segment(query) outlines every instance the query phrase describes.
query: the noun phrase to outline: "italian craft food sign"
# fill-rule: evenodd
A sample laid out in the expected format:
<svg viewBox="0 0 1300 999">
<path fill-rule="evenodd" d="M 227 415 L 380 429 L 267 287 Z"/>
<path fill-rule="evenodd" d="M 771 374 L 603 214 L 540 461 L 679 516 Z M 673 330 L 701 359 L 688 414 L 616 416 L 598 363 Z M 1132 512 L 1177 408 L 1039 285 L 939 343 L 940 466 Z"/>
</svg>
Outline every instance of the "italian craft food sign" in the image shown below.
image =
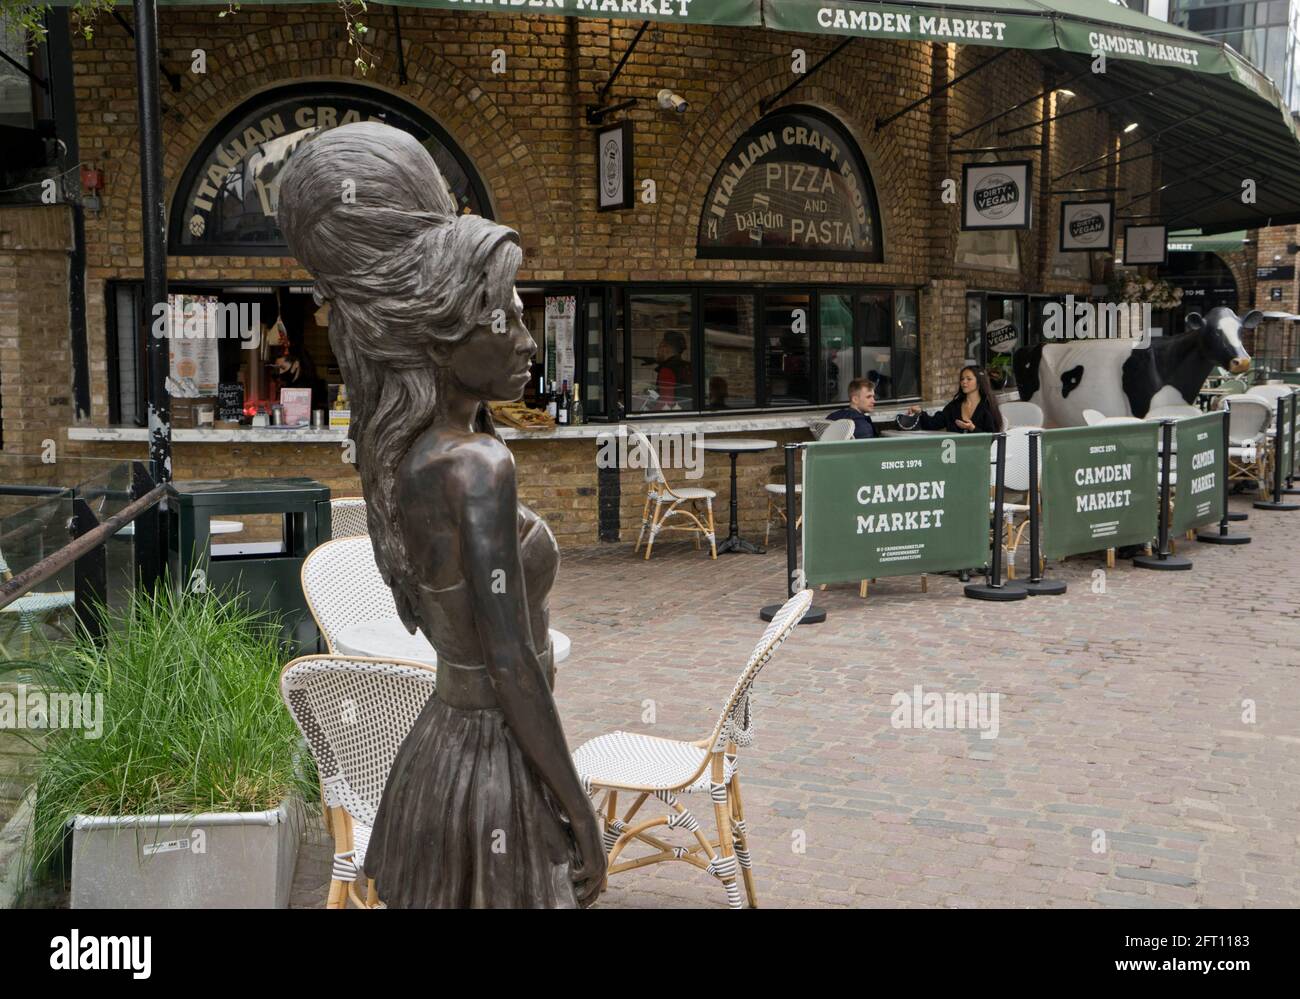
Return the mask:
<svg viewBox="0 0 1300 999">
<path fill-rule="evenodd" d="M 991 435 L 983 434 L 810 443 L 803 452 L 804 572 L 807 585 L 979 567 L 989 556 L 988 525 Z"/>
<path fill-rule="evenodd" d="M 1049 430 L 1043 433 L 1042 508 L 1043 555 L 1053 560 L 1067 555 L 1151 542 L 1157 534 L 1158 476 L 1157 438 L 1161 427 L 1155 422 Z"/>
</svg>

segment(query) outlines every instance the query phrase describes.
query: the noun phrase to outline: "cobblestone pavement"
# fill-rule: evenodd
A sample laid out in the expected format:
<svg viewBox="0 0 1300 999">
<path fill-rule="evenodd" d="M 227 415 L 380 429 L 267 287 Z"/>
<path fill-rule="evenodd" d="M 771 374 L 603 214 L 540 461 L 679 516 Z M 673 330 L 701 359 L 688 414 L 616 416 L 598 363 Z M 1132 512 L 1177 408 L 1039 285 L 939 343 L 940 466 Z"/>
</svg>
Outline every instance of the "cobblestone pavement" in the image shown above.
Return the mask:
<svg viewBox="0 0 1300 999">
<path fill-rule="evenodd" d="M 914 578 L 881 579 L 864 602 L 853 585 L 834 586 L 816 596 L 829 620 L 798 629 L 759 678 L 756 740 L 740 759 L 760 904 L 767 906 L 1290 907 L 1300 902 L 1300 514 L 1256 511 L 1234 498 L 1251 519 L 1232 528 L 1255 538 L 1249 546 L 1178 545 L 1196 564 L 1191 572 L 1151 573 L 1122 562 L 1103 576 L 1101 558 L 1080 557 L 1050 571 L 1070 584 L 1068 595 L 1001 604 L 965 599 L 955 577 L 932 577 L 925 595 Z M 561 666 L 556 694 L 571 745 L 617 728 L 679 738 L 704 738 L 762 626 L 756 610 L 783 597 L 785 549 L 710 559 L 681 542 L 658 546 L 647 564 L 621 544 L 567 553 L 552 600 L 552 624 L 571 636 L 575 653 Z M 990 740 L 973 731 L 894 728 L 891 696 L 919 686 L 927 692 L 999 692 L 999 732 Z M 686 864 L 669 864 L 616 876 L 600 907 L 724 907 L 721 885 Z M 320 906 L 328 876 L 328 846 L 310 846 L 299 866 L 297 904 Z M 706 796 L 700 797 L 696 814 L 712 819 Z M 653 701 L 654 724 L 641 721 Z"/>
</svg>

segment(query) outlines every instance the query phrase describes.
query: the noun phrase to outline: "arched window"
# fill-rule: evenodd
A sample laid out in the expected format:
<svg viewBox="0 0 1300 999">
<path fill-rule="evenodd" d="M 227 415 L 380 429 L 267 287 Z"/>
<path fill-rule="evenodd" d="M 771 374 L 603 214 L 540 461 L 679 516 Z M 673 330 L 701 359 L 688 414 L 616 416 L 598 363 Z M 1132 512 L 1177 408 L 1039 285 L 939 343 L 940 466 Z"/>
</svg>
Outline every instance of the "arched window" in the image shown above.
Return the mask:
<svg viewBox="0 0 1300 999">
<path fill-rule="evenodd" d="M 288 251 L 275 219 L 279 182 L 296 149 L 311 136 L 324 129 L 363 120 L 379 120 L 414 134 L 433 156 L 462 211 L 491 217 L 487 195 L 471 164 L 441 127 L 416 107 L 373 88 L 343 83 L 296 84 L 260 94 L 233 111 L 212 131 L 186 169 L 172 205 L 169 253 L 178 254 L 217 255 L 288 255 Z"/>
<path fill-rule="evenodd" d="M 878 205 L 870 173 L 856 142 L 833 116 L 814 108 L 797 106 L 779 110 L 761 119 L 735 143 L 711 182 L 702 210 L 697 239 L 697 256 L 709 258 L 761 258 L 879 262 L 883 257 Z"/>
</svg>

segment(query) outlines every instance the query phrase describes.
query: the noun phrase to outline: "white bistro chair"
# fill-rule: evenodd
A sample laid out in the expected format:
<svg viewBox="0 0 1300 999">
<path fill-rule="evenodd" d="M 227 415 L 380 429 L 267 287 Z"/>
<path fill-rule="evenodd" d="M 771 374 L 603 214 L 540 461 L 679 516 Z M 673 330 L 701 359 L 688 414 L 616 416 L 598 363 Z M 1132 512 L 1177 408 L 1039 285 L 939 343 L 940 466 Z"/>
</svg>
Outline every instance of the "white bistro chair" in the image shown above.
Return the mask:
<svg viewBox="0 0 1300 999">
<path fill-rule="evenodd" d="M 1099 425 L 1106 418 L 1104 414 L 1094 409 L 1083 409 L 1082 414 L 1086 426 Z"/>
<path fill-rule="evenodd" d="M 609 876 L 660 862 L 683 861 L 722 881 L 731 908 L 743 907 L 736 869 L 738 864 L 750 907 L 757 907 L 748 837 L 737 771 L 737 749 L 751 745 L 754 733 L 752 688 L 757 675 L 805 614 L 813 598 L 811 589 L 797 592 L 781 607 L 754 648 L 709 736 L 695 743 L 620 731 L 594 737 L 574 751 L 574 764 L 589 794 L 605 793 L 597 809 L 603 824 Z M 678 794 L 707 792 L 715 810 L 716 838 L 706 834 L 700 820 L 678 801 Z M 650 831 L 662 826 L 665 831 L 681 830 L 694 836 L 691 847 L 675 846 Z M 636 820 L 641 807 L 652 797 L 665 804 L 669 814 Z M 619 862 L 623 851 L 635 842 L 650 847 L 656 852 Z M 621 792 L 632 796 L 632 805 L 619 818 L 617 798 Z"/>
<path fill-rule="evenodd" d="M 764 487 L 767 498 L 767 518 L 764 544 L 765 548 L 770 543 L 770 533 L 774 518 L 778 518 L 783 525 L 786 520 L 786 482 L 769 482 Z M 818 420 L 811 425 L 811 429 L 818 441 L 846 441 L 854 438 L 855 427 L 854 422 L 848 419 L 830 421 Z M 802 488 L 797 482 L 794 487 L 796 496 L 801 496 Z M 801 521 L 801 515 L 796 522 L 796 528 Z"/>
<path fill-rule="evenodd" d="M 1271 453 L 1267 432 L 1273 416 L 1266 401 L 1246 394 L 1224 397 L 1223 403 L 1228 412 L 1229 427 L 1228 476 L 1229 484 L 1236 482 L 1253 482 L 1261 489 L 1268 478 Z"/>
<path fill-rule="evenodd" d="M 317 547 L 305 557 L 301 570 L 301 583 L 308 606 L 331 653 L 338 653 L 337 640 L 342 630 L 356 623 L 399 616 L 390 590 L 378 570 L 370 537 L 366 535 L 332 540 Z"/>
<path fill-rule="evenodd" d="M 382 907 L 369 878 L 363 895 L 355 884 L 363 876 L 365 857 L 379 804 L 395 755 L 435 688 L 436 669 L 414 662 L 318 655 L 296 658 L 284 668 L 280 681 L 281 696 L 305 739 L 318 771 L 327 821 L 336 842 L 326 909 L 345 909 L 349 902 L 361 908 Z"/>
<path fill-rule="evenodd" d="M 1001 533 L 1008 579 L 1015 579 L 1015 556 L 1029 522 L 1030 508 L 1028 504 L 1030 431 L 1038 427 L 1014 427 L 1006 432 L 1006 459 L 1004 473 L 1003 523 L 998 529 Z M 990 466 L 990 485 L 996 487 L 996 466 Z M 996 442 L 991 447 L 991 461 L 996 459 Z M 990 496 L 990 514 L 995 511 L 995 498 Z M 1009 498 L 1009 494 L 1016 494 L 1016 499 Z"/>
<path fill-rule="evenodd" d="M 1042 409 L 1036 404 L 1026 401 L 1012 401 L 1000 404 L 1000 409 L 1003 416 L 1005 428 L 1009 430 L 1022 427 L 1035 428 L 1042 428 L 1044 416 Z"/>
<path fill-rule="evenodd" d="M 331 500 L 331 537 L 335 539 L 369 535 L 365 500 L 361 497 L 340 497 Z"/>
<path fill-rule="evenodd" d="M 698 549 L 701 537 L 708 541 L 712 558 L 716 559 L 716 535 L 712 502 L 716 497 L 715 490 L 696 486 L 670 486 L 664 475 L 657 450 L 642 432 L 634 429 L 629 432 L 631 444 L 639 449 L 639 457 L 645 469 L 645 480 L 647 484 L 647 497 L 634 554 L 639 551 L 642 541 L 646 540 L 645 560 L 649 560 L 656 537 L 663 531 L 680 531 L 692 534 Z M 673 517 L 679 518 L 682 522 L 666 523 Z M 698 507 L 702 501 L 704 510 Z"/>
</svg>

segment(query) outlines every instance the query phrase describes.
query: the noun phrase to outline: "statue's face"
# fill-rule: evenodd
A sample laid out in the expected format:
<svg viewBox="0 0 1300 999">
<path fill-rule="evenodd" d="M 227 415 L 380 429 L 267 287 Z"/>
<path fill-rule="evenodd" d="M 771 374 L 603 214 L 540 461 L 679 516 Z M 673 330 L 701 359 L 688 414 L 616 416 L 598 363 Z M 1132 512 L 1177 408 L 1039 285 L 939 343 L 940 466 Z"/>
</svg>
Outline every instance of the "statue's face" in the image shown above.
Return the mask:
<svg viewBox="0 0 1300 999">
<path fill-rule="evenodd" d="M 523 305 L 517 293 L 512 293 L 512 302 L 495 321 L 476 326 L 467 338 L 451 349 L 448 367 L 458 383 L 473 394 L 486 401 L 513 401 L 521 398 L 530 379 L 530 360 L 538 348 L 523 321 Z"/>
</svg>

